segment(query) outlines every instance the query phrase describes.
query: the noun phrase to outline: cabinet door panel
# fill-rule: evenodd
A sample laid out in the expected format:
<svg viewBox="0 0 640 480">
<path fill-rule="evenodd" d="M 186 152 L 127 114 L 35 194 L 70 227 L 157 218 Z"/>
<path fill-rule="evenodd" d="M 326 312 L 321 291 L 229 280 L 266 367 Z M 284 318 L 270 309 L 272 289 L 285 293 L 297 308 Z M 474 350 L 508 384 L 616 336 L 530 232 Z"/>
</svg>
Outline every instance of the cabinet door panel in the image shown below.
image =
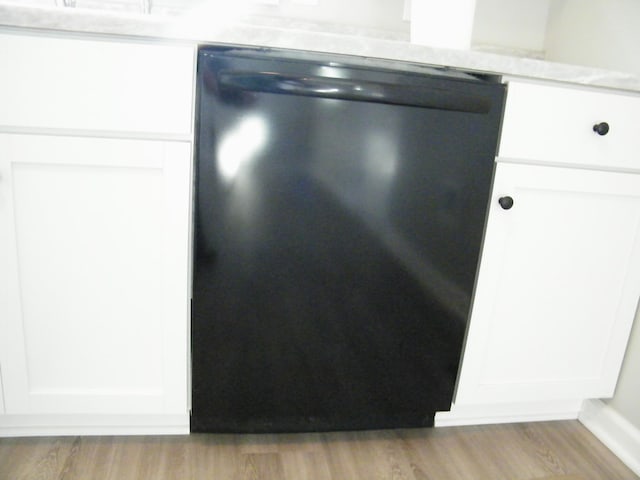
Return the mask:
<svg viewBox="0 0 640 480">
<path fill-rule="evenodd" d="M 640 292 L 640 177 L 636 175 L 509 164 L 499 164 L 497 170 L 476 294 L 456 399 L 457 404 L 508 401 L 525 401 L 576 398 L 604 397 L 612 395 Z M 515 202 L 511 209 L 503 210 L 497 201 L 501 196 L 511 196 Z"/>
<path fill-rule="evenodd" d="M 0 186 L 0 221 L 3 263 L 2 282 L 7 287 L 3 310 L 1 356 L 7 413 L 186 413 L 186 378 L 188 302 L 187 247 L 190 157 L 190 144 L 181 143 L 43 136 L 0 135 L 2 182 Z"/>
</svg>

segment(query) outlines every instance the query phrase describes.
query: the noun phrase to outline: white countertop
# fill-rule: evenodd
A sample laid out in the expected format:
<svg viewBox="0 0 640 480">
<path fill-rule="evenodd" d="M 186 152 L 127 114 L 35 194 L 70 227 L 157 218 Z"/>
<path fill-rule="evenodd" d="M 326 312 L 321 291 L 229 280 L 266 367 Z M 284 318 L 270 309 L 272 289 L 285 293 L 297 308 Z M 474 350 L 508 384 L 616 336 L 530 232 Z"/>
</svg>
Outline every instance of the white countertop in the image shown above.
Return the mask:
<svg viewBox="0 0 640 480">
<path fill-rule="evenodd" d="M 634 74 L 551 62 L 512 55 L 491 53 L 474 50 L 458 50 L 435 48 L 412 44 L 398 34 L 293 20 L 270 18 L 237 18 L 233 20 L 216 15 L 189 15 L 180 17 L 117 13 L 57 7 L 48 8 L 13 5 L 0 5 L 0 26 L 13 28 L 117 35 L 216 44 L 226 44 L 282 48 L 358 56 L 370 59 L 381 59 L 437 66 L 445 66 L 470 71 L 565 82 L 640 92 L 640 77 Z"/>
</svg>

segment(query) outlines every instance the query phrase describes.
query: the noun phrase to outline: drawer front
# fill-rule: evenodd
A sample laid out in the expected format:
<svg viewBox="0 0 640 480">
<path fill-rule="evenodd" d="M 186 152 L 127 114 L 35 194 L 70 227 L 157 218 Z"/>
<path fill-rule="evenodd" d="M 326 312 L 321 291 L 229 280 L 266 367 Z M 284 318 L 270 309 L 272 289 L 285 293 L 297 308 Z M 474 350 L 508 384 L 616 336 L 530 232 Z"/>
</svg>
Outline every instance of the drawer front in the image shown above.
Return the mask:
<svg viewBox="0 0 640 480">
<path fill-rule="evenodd" d="M 640 170 L 640 95 L 625 94 L 512 81 L 509 85 L 499 152 L 501 159 L 529 161 L 607 169 Z M 610 129 L 604 136 L 594 132 L 594 126 L 605 122 Z"/>
<path fill-rule="evenodd" d="M 0 38 L 0 65 L 4 66 L 0 80 L 0 127 L 60 128 L 104 131 L 186 134 L 191 133 L 194 61 L 194 51 L 192 47 L 131 42 L 92 40 L 76 37 L 54 37 L 2 34 Z"/>
</svg>

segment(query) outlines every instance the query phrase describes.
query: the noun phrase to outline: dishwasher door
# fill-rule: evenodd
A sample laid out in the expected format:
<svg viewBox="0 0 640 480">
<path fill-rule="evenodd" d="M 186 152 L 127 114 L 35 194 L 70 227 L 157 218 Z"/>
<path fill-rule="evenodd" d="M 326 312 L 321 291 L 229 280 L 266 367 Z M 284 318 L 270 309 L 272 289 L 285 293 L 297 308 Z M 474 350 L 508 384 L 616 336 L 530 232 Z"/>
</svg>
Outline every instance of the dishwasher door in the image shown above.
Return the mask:
<svg viewBox="0 0 640 480">
<path fill-rule="evenodd" d="M 450 409 L 476 275 L 504 97 L 503 85 L 441 72 L 430 75 L 353 66 L 331 61 L 214 47 L 200 49 L 198 79 L 194 285 L 192 313 L 192 430 L 199 432 L 284 432 L 431 426 L 435 411 Z"/>
</svg>

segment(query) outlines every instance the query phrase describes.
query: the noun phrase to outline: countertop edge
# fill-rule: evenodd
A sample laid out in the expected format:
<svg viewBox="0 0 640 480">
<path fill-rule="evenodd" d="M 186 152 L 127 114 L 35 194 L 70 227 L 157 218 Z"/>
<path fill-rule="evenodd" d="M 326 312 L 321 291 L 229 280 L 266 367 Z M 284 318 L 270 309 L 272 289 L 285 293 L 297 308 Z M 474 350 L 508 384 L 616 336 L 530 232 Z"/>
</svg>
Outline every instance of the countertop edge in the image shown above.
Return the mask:
<svg viewBox="0 0 640 480">
<path fill-rule="evenodd" d="M 473 50 L 458 50 L 427 47 L 392 38 L 379 38 L 363 35 L 357 29 L 331 28 L 327 31 L 308 27 L 311 24 L 281 19 L 268 25 L 256 24 L 246 19 L 232 19 L 224 18 L 217 21 L 194 21 L 194 17 L 163 17 L 151 15 L 125 14 L 55 7 L 36 7 L 0 4 L 0 25 L 7 31 L 26 29 L 31 30 L 120 36 L 204 44 L 222 44 L 299 50 L 365 58 L 372 61 L 377 60 L 403 62 L 439 67 L 448 67 L 472 72 L 607 88 L 640 93 L 640 76 L 628 73 Z"/>
</svg>

